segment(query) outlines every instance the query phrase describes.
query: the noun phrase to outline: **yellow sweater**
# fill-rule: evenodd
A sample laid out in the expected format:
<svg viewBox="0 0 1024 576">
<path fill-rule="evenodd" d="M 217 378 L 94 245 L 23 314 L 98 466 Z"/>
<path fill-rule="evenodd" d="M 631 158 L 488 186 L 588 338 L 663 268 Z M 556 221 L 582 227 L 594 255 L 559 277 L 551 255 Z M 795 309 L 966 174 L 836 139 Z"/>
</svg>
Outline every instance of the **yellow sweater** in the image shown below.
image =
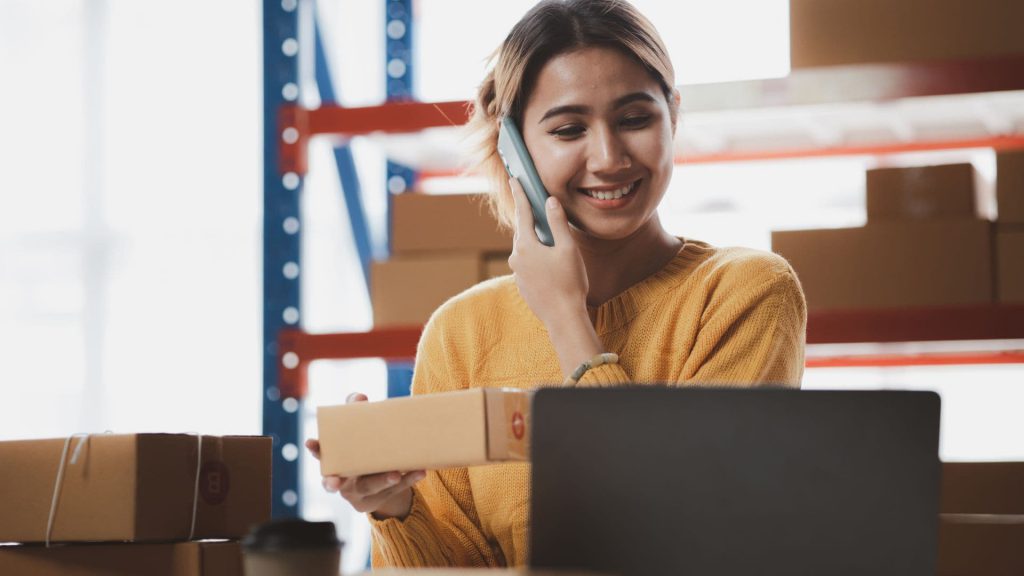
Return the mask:
<svg viewBox="0 0 1024 576">
<path fill-rule="evenodd" d="M 608 351 L 619 354 L 620 364 L 599 366 L 587 372 L 577 386 L 603 386 L 624 383 L 662 383 L 748 386 L 767 383 L 799 387 L 803 369 L 806 315 L 805 303 L 798 281 L 786 261 L 773 254 L 741 248 L 718 248 L 688 240 L 675 258 L 662 269 L 596 309 L 595 330 Z M 430 472 L 415 488 L 411 512 L 405 519 L 372 520 L 374 567 L 468 566 L 483 567 L 524 565 L 527 559 L 530 466 L 526 464 L 501 464 Z M 412 386 L 413 395 L 479 387 L 533 388 L 562 382 L 559 363 L 545 328 L 521 298 L 511 275 L 482 283 L 445 303 L 429 320 L 419 344 Z"/>
</svg>

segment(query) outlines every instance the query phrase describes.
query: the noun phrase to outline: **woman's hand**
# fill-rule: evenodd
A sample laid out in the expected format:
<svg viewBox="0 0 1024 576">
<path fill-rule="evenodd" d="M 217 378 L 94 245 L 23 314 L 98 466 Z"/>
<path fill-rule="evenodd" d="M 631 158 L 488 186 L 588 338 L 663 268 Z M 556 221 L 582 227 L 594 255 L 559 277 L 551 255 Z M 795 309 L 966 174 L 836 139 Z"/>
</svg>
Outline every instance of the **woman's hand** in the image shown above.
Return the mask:
<svg viewBox="0 0 1024 576">
<path fill-rule="evenodd" d="M 412 485 L 426 476 L 425 471 L 420 470 L 403 473 L 396 471 L 345 478 L 331 474 L 322 478 L 322 483 L 327 492 L 337 492 L 352 505 L 357 512 L 372 513 L 377 519 L 396 518 L 403 518 L 410 513 L 412 502 Z M 305 446 L 316 459 L 320 459 L 320 445 L 318 439 L 310 439 L 305 442 Z M 347 403 L 367 401 L 367 396 L 355 392 L 347 398 Z"/>
<path fill-rule="evenodd" d="M 556 198 L 550 196 L 544 205 L 555 246 L 549 247 L 541 243 L 534 230 L 534 220 L 530 205 L 518 180 L 513 177 L 510 181 L 515 206 L 516 226 L 512 255 L 508 259 L 521 295 L 540 320 L 548 327 L 564 321 L 569 317 L 587 316 L 586 301 L 589 290 L 589 284 L 584 263 L 575 240 L 570 231 L 566 213 Z"/>
<path fill-rule="evenodd" d="M 557 198 L 549 197 L 544 207 L 554 241 L 553 248 L 542 244 L 534 232 L 534 221 L 529 203 L 519 182 L 513 177 L 510 181 L 515 204 L 516 228 L 512 254 L 509 260 L 521 296 L 547 329 L 558 358 L 563 375 L 568 376 L 584 361 L 604 351 L 603 346 L 594 329 L 586 307 L 589 285 L 586 268 L 577 244 L 571 233 L 566 213 Z"/>
</svg>

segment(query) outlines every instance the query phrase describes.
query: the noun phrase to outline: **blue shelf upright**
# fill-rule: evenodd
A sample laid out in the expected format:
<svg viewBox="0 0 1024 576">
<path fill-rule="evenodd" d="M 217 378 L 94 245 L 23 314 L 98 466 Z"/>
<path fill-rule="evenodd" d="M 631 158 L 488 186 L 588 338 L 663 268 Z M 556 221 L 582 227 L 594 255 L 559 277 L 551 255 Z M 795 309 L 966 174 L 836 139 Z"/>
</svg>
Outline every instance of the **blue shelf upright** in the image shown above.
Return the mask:
<svg viewBox="0 0 1024 576">
<path fill-rule="evenodd" d="M 415 99 L 414 80 L 414 33 L 413 0 L 385 0 L 385 42 L 386 97 L 388 101 L 408 101 Z M 387 164 L 388 218 L 390 222 L 391 195 L 404 193 L 414 187 L 417 173 L 411 168 L 389 160 Z M 389 362 L 387 367 L 388 381 L 388 397 L 409 396 L 412 377 L 412 363 Z"/>
<path fill-rule="evenodd" d="M 279 113 L 283 105 L 299 102 L 298 29 L 298 0 L 263 0 L 263 210 L 263 327 L 262 331 L 263 415 L 263 431 L 273 437 L 272 473 L 272 513 L 274 517 L 298 516 L 300 500 L 298 456 L 299 452 L 301 400 L 280 397 L 277 335 L 283 327 L 295 327 L 300 321 L 300 240 L 301 236 L 300 197 L 302 178 L 298 173 L 281 171 L 279 152 L 280 142 L 292 142 L 299 137 L 295 128 L 281 127 Z M 298 358 L 285 356 L 282 360 L 285 364 L 298 363 Z"/>
</svg>

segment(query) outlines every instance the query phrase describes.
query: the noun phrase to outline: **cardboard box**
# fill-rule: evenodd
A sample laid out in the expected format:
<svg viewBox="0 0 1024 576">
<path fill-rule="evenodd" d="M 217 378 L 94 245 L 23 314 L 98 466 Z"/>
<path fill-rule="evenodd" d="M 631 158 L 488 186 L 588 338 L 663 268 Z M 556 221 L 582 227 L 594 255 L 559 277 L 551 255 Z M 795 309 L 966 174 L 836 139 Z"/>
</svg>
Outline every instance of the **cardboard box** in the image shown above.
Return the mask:
<svg viewBox="0 0 1024 576">
<path fill-rule="evenodd" d="M 500 230 L 486 203 L 485 194 L 434 195 L 409 193 L 392 196 L 391 219 L 391 252 L 396 255 L 429 251 L 453 250 L 510 251 L 512 246 L 512 232 Z"/>
<path fill-rule="evenodd" d="M 223 541 L 149 544 L 128 543 L 112 544 L 79 544 L 47 548 L 41 545 L 0 546 L 0 574 L 9 576 L 243 576 L 241 547 L 239 543 Z"/>
<path fill-rule="evenodd" d="M 874 0 L 790 0 L 791 67 L 795 68 L 849 64 L 978 58 L 1024 53 L 1024 34 L 1020 34 L 1020 23 L 1024 18 L 1024 3 L 1014 0 Z"/>
<path fill-rule="evenodd" d="M 197 436 L 185 434 L 98 434 L 72 438 L 66 458 L 51 533 L 52 542 L 113 541 L 158 541 L 185 540 L 189 535 L 195 501 L 195 539 L 243 537 L 251 526 L 269 520 L 271 508 L 271 441 L 270 437 L 203 436 L 198 495 L 196 500 Z M 44 542 L 65 439 L 55 439 L 0 442 L 0 542 Z"/>
<path fill-rule="evenodd" d="M 1024 571 L 1024 523 L 1019 518 L 980 517 L 974 520 L 964 519 L 952 520 L 944 518 L 939 525 L 939 551 L 937 572 L 939 576 L 1020 576 Z"/>
<path fill-rule="evenodd" d="M 405 471 L 479 465 L 509 461 L 526 461 L 529 455 L 529 422 L 531 393 L 524 389 L 476 389 L 423 395 L 372 402 L 319 407 L 317 413 L 321 451 L 321 474 L 346 477 L 397 470 Z"/>
<path fill-rule="evenodd" d="M 611 574 L 568 570 L 552 570 L 520 568 L 494 569 L 490 568 L 482 569 L 460 568 L 441 568 L 439 569 L 384 569 L 361 573 L 360 576 L 609 576 Z"/>
<path fill-rule="evenodd" d="M 996 192 L 998 208 L 998 221 L 1002 224 L 1024 224 L 1024 151 L 1015 151 L 1013 152 L 997 152 L 996 157 L 997 164 L 996 179 Z"/>
<path fill-rule="evenodd" d="M 867 214 L 869 224 L 879 221 L 932 219 L 974 219 L 980 217 L 976 195 L 974 166 L 968 163 L 904 168 L 884 168 L 866 171 L 866 184 Z"/>
<path fill-rule="evenodd" d="M 371 294 L 375 327 L 402 326 L 409 325 L 422 326 L 439 306 L 453 296 L 478 283 L 482 278 L 482 255 L 478 253 L 459 253 L 428 254 L 417 257 L 395 257 L 386 261 L 373 262 L 371 269 Z"/>
<path fill-rule="evenodd" d="M 422 326 L 436 309 L 447 300 L 481 281 L 512 272 L 507 263 L 508 253 L 452 252 L 437 253 L 426 253 L 415 256 L 399 256 L 386 261 L 373 262 L 371 268 L 371 295 L 375 327 L 412 326 Z"/>
<path fill-rule="evenodd" d="M 1001 225 L 997 227 L 996 240 L 996 298 L 998 302 L 1005 303 L 1024 304 L 1024 225 L 1010 227 Z"/>
<path fill-rule="evenodd" d="M 484 262 L 484 279 L 489 279 L 512 274 L 513 272 L 508 263 L 509 254 L 505 253 L 486 255 Z"/>
<path fill-rule="evenodd" d="M 786 258 L 795 269 L 803 287 L 809 310 L 883 308 L 925 306 L 987 304 L 993 302 L 993 236 L 991 222 L 976 220 L 938 220 L 909 222 L 881 222 L 858 228 L 772 232 L 772 250 Z"/>
<path fill-rule="evenodd" d="M 941 512 L 947 514 L 983 514 L 1024 515 L 1024 462 L 960 462 L 956 463 L 943 463 L 942 478 Z"/>
</svg>

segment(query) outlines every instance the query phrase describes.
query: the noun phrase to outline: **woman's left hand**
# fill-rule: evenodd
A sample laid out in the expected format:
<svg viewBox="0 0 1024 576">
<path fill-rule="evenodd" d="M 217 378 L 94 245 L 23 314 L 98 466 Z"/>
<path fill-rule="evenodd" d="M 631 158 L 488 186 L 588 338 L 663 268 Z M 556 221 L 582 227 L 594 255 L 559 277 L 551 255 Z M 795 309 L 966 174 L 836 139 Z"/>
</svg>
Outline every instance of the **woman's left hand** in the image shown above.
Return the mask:
<svg viewBox="0 0 1024 576">
<path fill-rule="evenodd" d="M 554 247 L 549 247 L 541 243 L 534 230 L 534 218 L 525 194 L 517 179 L 513 177 L 510 181 L 515 205 L 516 227 L 512 254 L 509 260 L 521 295 L 540 320 L 549 328 L 563 322 L 568 318 L 587 314 L 586 303 L 589 287 L 585 266 L 577 245 L 570 231 L 566 213 L 557 198 L 548 197 L 545 208 L 549 224 L 554 240 Z"/>
</svg>

